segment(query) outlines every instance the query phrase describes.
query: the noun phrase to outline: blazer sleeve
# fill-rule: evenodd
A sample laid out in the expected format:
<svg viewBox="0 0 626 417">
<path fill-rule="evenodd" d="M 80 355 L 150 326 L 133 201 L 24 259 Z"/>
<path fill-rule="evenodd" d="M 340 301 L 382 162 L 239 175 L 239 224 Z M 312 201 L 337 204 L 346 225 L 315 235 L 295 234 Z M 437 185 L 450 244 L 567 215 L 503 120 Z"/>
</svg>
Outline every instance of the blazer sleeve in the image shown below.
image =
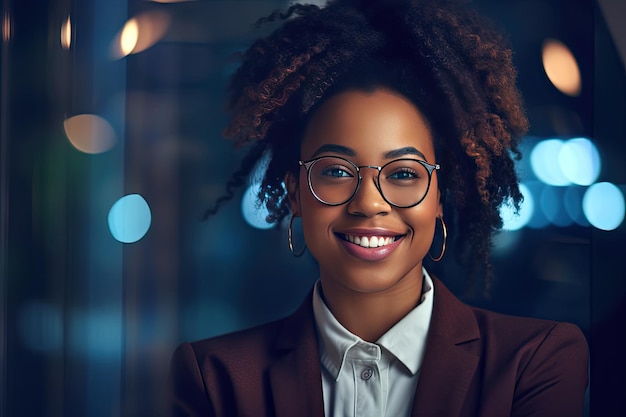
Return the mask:
<svg viewBox="0 0 626 417">
<path fill-rule="evenodd" d="M 168 384 L 170 410 L 169 415 L 175 417 L 216 416 L 206 389 L 206 385 L 200 369 L 194 349 L 189 343 L 184 343 L 177 348 L 172 357 L 170 368 L 170 374 Z"/>
<path fill-rule="evenodd" d="M 556 416 L 583 417 L 585 394 L 588 382 L 588 350 L 586 340 L 584 336 L 577 326 L 567 323 L 557 323 L 546 335 L 518 375 L 511 417 L 552 417 Z"/>
</svg>

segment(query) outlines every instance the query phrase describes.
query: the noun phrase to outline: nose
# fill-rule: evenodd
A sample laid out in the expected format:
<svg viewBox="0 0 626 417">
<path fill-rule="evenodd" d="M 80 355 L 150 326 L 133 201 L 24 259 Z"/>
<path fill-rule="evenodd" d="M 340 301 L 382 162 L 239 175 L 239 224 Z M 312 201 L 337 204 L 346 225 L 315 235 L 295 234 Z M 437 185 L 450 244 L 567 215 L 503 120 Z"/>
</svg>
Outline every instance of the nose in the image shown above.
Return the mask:
<svg viewBox="0 0 626 417">
<path fill-rule="evenodd" d="M 384 199 L 377 185 L 378 175 L 378 170 L 374 167 L 362 167 L 365 168 L 373 168 L 367 170 L 361 169 L 360 173 L 362 177 L 360 184 L 353 198 L 348 202 L 347 209 L 350 214 L 366 217 L 372 217 L 378 215 L 385 215 L 389 213 L 391 209 L 391 205 Z"/>
</svg>

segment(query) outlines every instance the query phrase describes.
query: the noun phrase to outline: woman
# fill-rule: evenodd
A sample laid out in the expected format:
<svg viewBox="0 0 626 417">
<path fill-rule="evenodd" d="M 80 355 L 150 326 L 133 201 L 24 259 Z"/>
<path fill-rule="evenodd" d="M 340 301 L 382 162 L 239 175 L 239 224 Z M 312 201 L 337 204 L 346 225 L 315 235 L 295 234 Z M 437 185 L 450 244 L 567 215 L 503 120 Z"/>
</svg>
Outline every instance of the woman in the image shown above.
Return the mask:
<svg viewBox="0 0 626 417">
<path fill-rule="evenodd" d="M 174 415 L 261 416 L 581 416 L 587 379 L 587 350 L 584 337 L 575 325 L 501 315 L 464 305 L 422 266 L 426 257 L 441 261 L 448 246 L 448 221 L 457 254 L 467 264 L 468 278 L 484 276 L 487 285 L 491 273 L 488 259 L 492 231 L 501 225 L 498 207 L 505 201 L 521 202 L 512 156 L 519 155 L 517 144 L 527 128 L 509 51 L 495 31 L 465 5 L 446 1 L 374 1 L 336 0 L 323 7 L 295 5 L 284 15 L 275 14 L 268 19 L 290 18 L 268 38 L 259 40 L 248 51 L 231 84 L 233 120 L 226 133 L 240 145 L 252 143 L 252 149 L 229 185 L 230 192 L 267 152 L 271 157 L 259 197 L 270 210 L 269 220 L 277 222 L 290 215 L 289 246 L 296 256 L 302 250 L 292 241 L 292 219 L 301 218 L 306 247 L 319 264 L 320 278 L 299 309 L 287 318 L 249 330 L 180 346 L 172 359 L 172 396 Z"/>
</svg>

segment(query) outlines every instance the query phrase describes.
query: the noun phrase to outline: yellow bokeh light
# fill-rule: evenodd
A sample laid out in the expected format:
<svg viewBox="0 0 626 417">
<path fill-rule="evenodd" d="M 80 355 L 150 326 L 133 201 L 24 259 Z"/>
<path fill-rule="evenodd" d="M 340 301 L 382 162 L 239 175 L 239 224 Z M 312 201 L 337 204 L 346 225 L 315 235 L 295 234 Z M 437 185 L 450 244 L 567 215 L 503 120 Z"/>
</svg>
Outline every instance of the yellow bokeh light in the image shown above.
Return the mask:
<svg viewBox="0 0 626 417">
<path fill-rule="evenodd" d="M 543 43 L 542 54 L 543 64 L 546 74 L 551 82 L 559 91 L 570 96 L 579 96 L 581 89 L 581 74 L 576 60 L 571 51 L 560 41 L 553 39 L 548 39 Z"/>
<path fill-rule="evenodd" d="M 105 152 L 113 148 L 117 141 L 117 136 L 113 128 L 108 121 L 99 116 L 91 114 L 82 114 L 68 118 L 64 122 L 64 130 L 71 144 L 77 149 L 85 153 L 92 154 L 97 154 Z"/>
<path fill-rule="evenodd" d="M 9 13 L 5 12 L 2 19 L 2 38 L 5 43 L 9 41 L 11 37 L 12 31 L 12 26 L 11 17 Z"/>
<path fill-rule="evenodd" d="M 129 20 L 121 31 L 113 45 L 113 55 L 117 58 L 122 58 L 131 54 L 135 54 L 143 51 L 151 47 L 162 39 L 166 33 L 170 23 L 170 18 L 167 13 L 159 11 L 150 11 L 141 14 Z"/>
<path fill-rule="evenodd" d="M 120 38 L 120 47 L 122 56 L 126 56 L 132 53 L 137 44 L 139 36 L 139 28 L 137 20 L 133 18 L 128 21 L 125 25 L 122 31 Z"/>
<path fill-rule="evenodd" d="M 72 37 L 72 29 L 71 20 L 70 16 L 68 16 L 66 21 L 61 25 L 61 44 L 62 48 L 66 49 L 70 49 Z"/>
</svg>

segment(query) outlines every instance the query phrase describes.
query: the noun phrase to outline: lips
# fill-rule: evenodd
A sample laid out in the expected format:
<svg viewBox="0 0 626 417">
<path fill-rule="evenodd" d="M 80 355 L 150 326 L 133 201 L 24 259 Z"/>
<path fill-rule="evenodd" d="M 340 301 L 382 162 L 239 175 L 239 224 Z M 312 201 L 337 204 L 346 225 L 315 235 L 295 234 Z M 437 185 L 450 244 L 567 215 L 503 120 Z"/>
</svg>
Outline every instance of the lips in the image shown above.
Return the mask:
<svg viewBox="0 0 626 417">
<path fill-rule="evenodd" d="M 385 231 L 382 234 L 381 231 L 351 231 L 348 233 L 336 233 L 343 248 L 351 255 L 365 261 L 379 261 L 390 255 L 398 246 L 402 241 L 406 235 L 399 234 L 395 234 Z"/>
</svg>

